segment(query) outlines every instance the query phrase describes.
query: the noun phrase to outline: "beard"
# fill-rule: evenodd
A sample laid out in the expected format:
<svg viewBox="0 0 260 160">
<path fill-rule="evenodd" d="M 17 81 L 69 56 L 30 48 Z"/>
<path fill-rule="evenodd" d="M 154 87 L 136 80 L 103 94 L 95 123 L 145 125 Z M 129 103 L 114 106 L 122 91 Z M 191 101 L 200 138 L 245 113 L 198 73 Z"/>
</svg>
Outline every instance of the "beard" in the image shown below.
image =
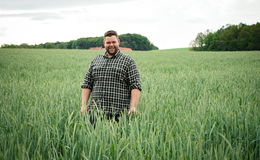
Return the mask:
<svg viewBox="0 0 260 160">
<path fill-rule="evenodd" d="M 116 54 L 119 49 L 116 47 L 107 47 L 106 50 L 108 54 L 112 55 Z"/>
</svg>

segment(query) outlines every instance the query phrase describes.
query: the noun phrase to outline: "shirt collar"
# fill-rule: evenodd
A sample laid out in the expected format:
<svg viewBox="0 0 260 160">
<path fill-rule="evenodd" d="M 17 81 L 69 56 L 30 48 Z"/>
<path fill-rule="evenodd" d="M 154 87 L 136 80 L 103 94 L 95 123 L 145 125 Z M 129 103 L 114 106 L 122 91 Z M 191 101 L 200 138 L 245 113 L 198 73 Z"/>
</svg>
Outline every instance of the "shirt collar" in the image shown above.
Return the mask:
<svg viewBox="0 0 260 160">
<path fill-rule="evenodd" d="M 118 50 L 117 53 L 114 54 L 111 58 L 111 59 L 119 57 L 122 53 L 121 54 L 120 50 Z M 108 58 L 108 52 L 105 52 L 104 56 L 102 57 L 107 58 Z"/>
</svg>

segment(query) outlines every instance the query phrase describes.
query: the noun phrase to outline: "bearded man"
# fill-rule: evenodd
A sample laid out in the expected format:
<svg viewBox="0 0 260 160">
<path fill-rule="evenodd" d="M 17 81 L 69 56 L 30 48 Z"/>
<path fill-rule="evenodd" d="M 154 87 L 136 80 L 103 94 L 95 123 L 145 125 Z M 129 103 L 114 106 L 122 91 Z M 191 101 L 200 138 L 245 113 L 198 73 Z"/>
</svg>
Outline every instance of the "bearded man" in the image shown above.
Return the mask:
<svg viewBox="0 0 260 160">
<path fill-rule="evenodd" d="M 103 43 L 106 51 L 105 53 L 94 58 L 86 74 L 82 86 L 81 84 L 82 92 L 82 101 L 81 112 L 83 113 L 87 112 L 92 113 L 96 110 L 102 110 L 107 119 L 113 119 L 118 122 L 121 115 L 125 110 L 129 114 L 136 112 L 136 110 L 139 100 L 141 90 L 140 75 L 137 68 L 135 61 L 128 55 L 126 55 L 121 52 L 119 47 L 120 41 L 116 31 L 111 30 L 104 33 L 104 39 Z M 95 123 L 95 118 L 92 117 L 90 120 L 92 124 Z"/>
</svg>

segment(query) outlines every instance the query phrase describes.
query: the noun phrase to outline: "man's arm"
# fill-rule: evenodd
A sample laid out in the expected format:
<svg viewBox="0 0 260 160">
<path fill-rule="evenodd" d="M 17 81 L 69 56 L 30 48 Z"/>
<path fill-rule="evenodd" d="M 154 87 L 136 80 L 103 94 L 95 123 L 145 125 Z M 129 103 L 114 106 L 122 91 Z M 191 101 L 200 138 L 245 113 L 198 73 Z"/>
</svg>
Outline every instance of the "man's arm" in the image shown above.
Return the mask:
<svg viewBox="0 0 260 160">
<path fill-rule="evenodd" d="M 130 108 L 128 112 L 128 114 L 130 114 L 137 111 L 136 110 L 136 109 L 139 102 L 140 92 L 140 90 L 138 89 L 132 89 L 131 91 L 131 95 Z"/>
<path fill-rule="evenodd" d="M 88 100 L 91 93 L 91 90 L 88 88 L 83 88 L 82 91 L 82 103 L 80 111 L 82 113 L 86 113 L 88 111 L 89 107 L 88 105 L 87 107 Z"/>
</svg>

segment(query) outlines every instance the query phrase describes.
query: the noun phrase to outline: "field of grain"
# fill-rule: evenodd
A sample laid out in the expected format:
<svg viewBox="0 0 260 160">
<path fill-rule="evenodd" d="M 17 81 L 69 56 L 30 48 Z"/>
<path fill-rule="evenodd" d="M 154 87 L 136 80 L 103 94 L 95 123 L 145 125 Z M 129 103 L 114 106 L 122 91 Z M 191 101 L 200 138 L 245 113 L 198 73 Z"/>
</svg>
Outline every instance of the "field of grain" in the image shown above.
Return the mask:
<svg viewBox="0 0 260 160">
<path fill-rule="evenodd" d="M 146 52 L 127 52 L 135 60 L 140 70 L 143 90 L 138 109 L 140 115 L 132 115 L 129 122 L 123 116 L 118 124 L 112 121 L 98 121 L 95 130 L 88 120 L 88 115 L 81 115 L 79 111 L 81 103 L 81 85 L 85 73 L 92 59 L 102 51 L 76 50 L 21 49 L 0 49 L 0 159 L 89 159 L 93 160 L 100 159 L 110 159 L 114 160 L 121 159 L 139 160 L 146 159 L 161 160 L 172 159 L 242 159 L 260 159 L 260 153 L 260 51 L 240 52 L 193 52 L 186 49 L 152 51 Z"/>
</svg>

